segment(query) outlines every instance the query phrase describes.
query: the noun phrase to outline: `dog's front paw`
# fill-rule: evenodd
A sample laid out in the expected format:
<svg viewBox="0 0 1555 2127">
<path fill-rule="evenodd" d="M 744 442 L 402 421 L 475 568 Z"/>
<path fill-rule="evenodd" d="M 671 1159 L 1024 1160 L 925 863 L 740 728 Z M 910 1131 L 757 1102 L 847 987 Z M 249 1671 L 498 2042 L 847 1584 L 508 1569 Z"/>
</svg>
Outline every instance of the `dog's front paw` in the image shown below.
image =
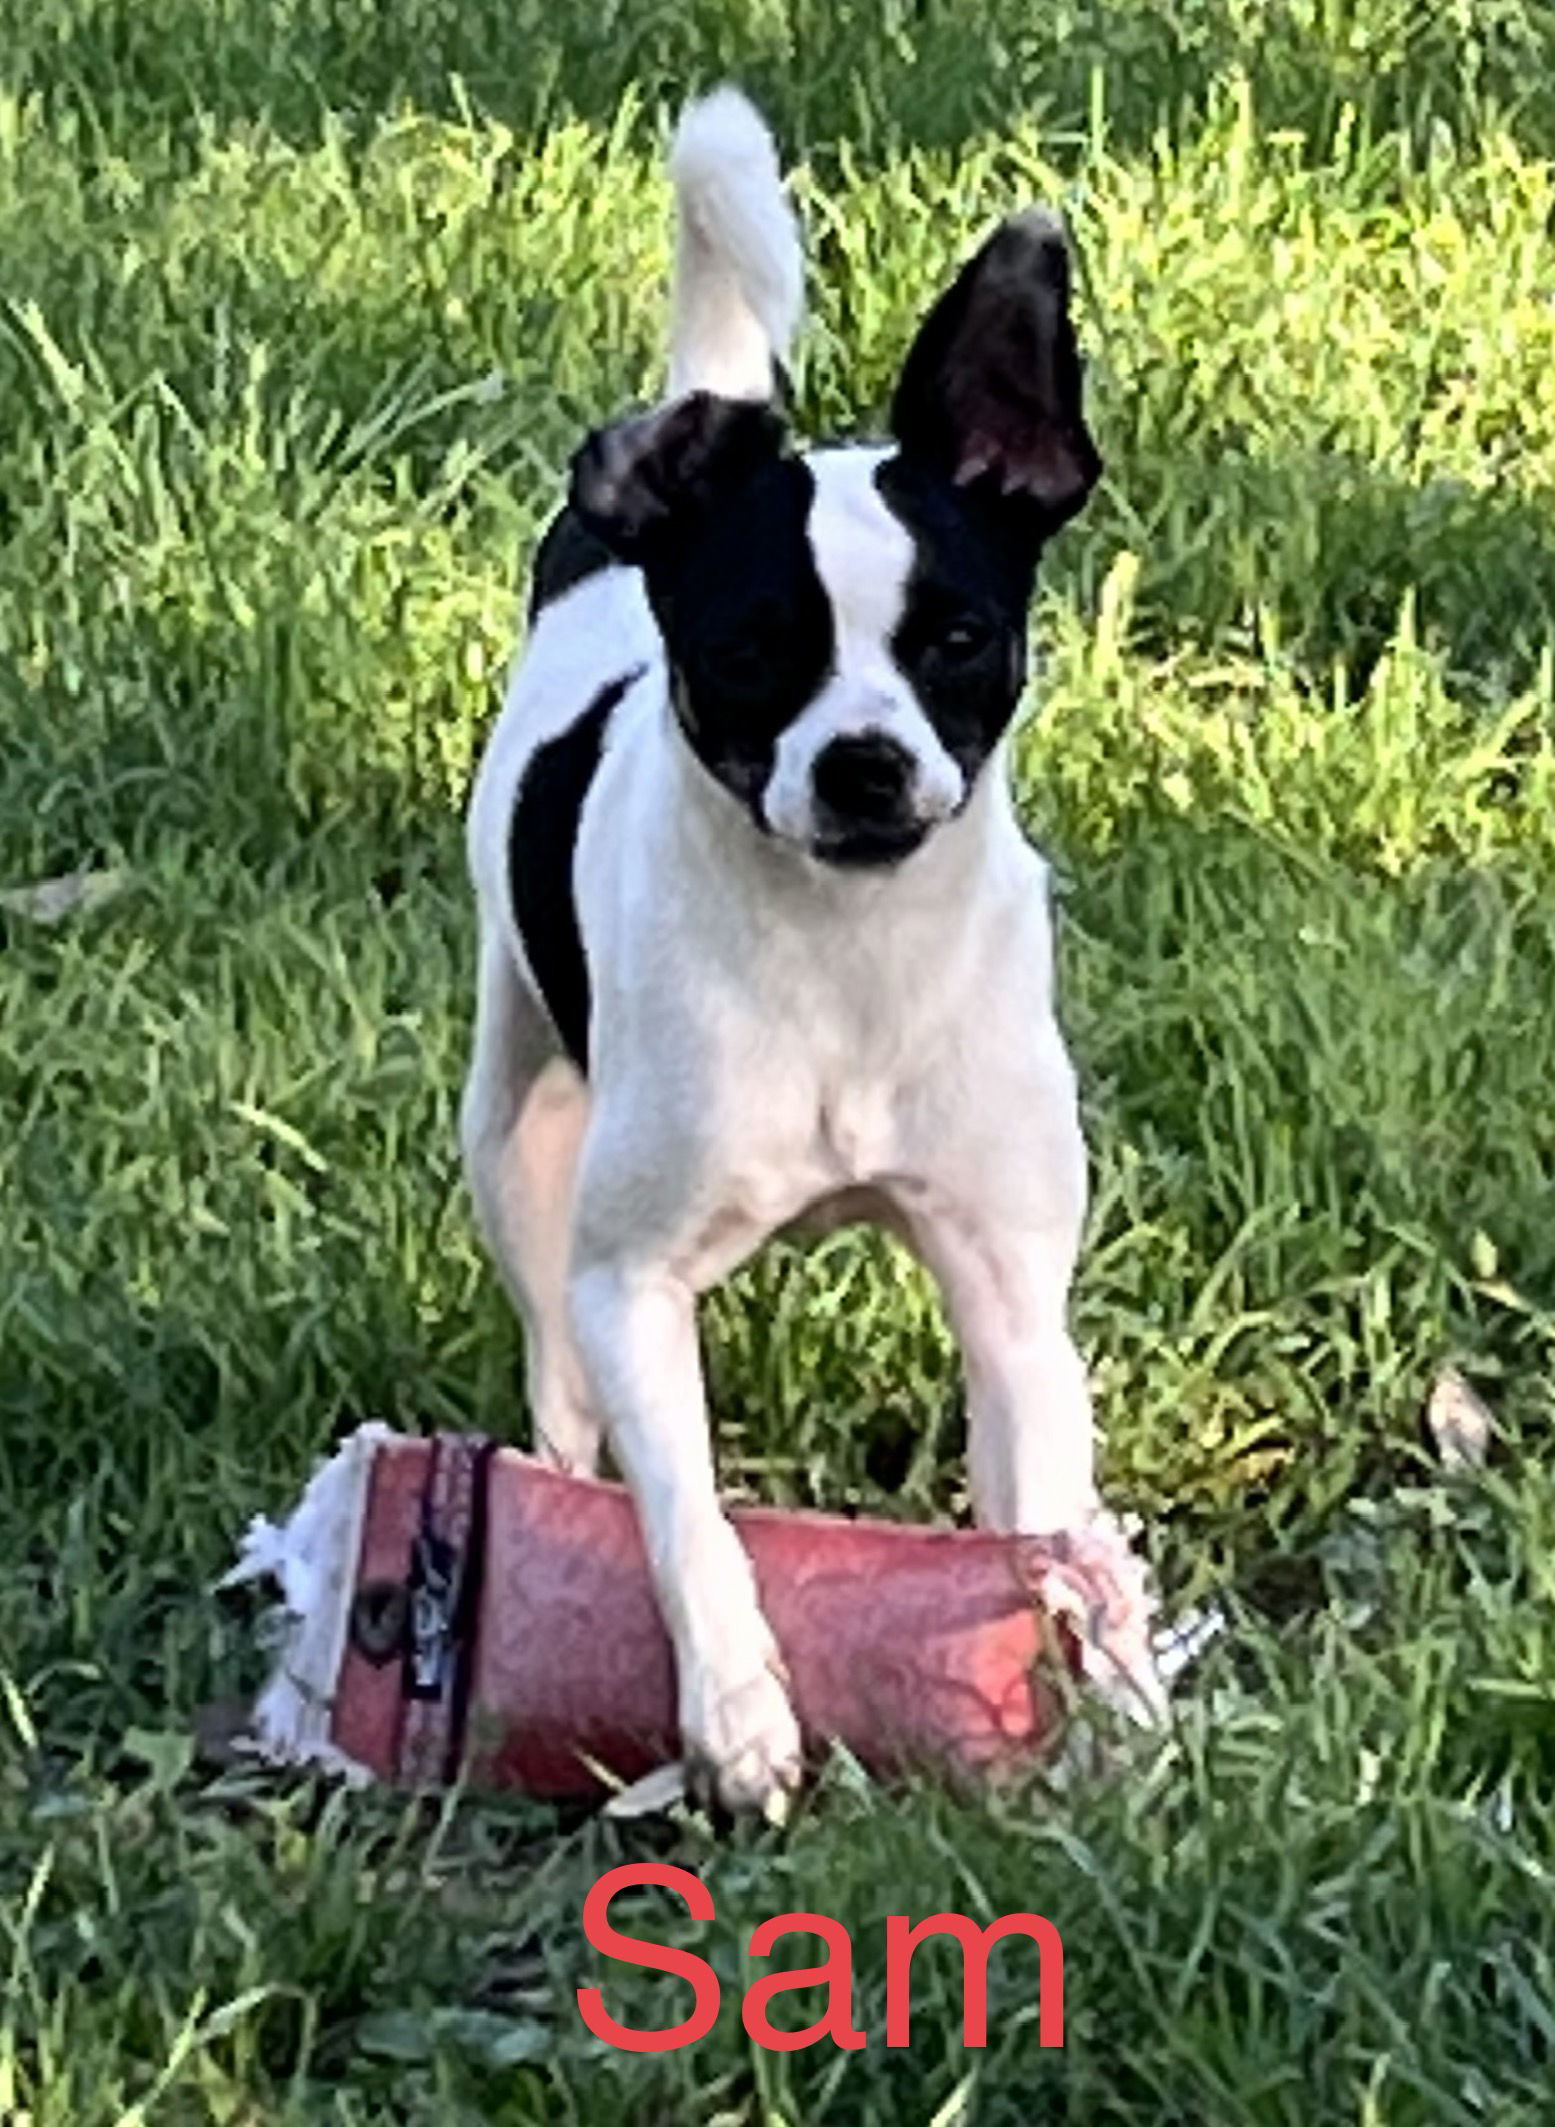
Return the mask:
<svg viewBox="0 0 1555 2127">
<path fill-rule="evenodd" d="M 1083 1523 L 1040 1539 L 1042 1555 L 1038 1586 L 1046 1609 L 1070 1623 L 1079 1642 L 1083 1672 L 1108 1700 L 1135 1719 L 1152 1725 L 1166 1719 L 1167 1695 L 1156 1660 L 1154 1638 L 1155 1612 L 1145 1563 L 1116 1519 L 1099 1511 Z"/>
<path fill-rule="evenodd" d="M 801 1733 L 781 1677 L 775 1648 L 769 1644 L 757 1665 L 734 1670 L 704 1666 L 685 1677 L 682 1689 L 682 1744 L 691 1785 L 709 1792 L 718 1804 L 729 1811 L 761 1813 L 773 1822 L 782 1822 L 802 1771 Z"/>
</svg>

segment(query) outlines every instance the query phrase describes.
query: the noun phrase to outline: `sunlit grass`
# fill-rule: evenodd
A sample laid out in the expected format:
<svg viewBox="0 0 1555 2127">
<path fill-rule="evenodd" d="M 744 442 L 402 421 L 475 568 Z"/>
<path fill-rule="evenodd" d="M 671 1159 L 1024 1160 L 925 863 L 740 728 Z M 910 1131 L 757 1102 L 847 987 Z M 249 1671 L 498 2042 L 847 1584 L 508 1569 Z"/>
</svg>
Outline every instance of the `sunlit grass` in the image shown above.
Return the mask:
<svg viewBox="0 0 1555 2127">
<path fill-rule="evenodd" d="M 575 9 L 55 0 L 9 14 L 0 102 L 0 889 L 93 862 L 123 872 L 118 894 L 51 927 L 0 916 L 0 2122 L 207 2122 L 1130 2122 L 1205 2127 L 1544 2122 L 1555 2064 L 1552 1644 L 1555 1081 L 1555 283 L 1555 16 L 1521 0 L 1471 8 L 1089 0 L 1052 8 L 737 3 Z M 1142 1514 L 1169 1601 L 1223 1599 L 1232 1629 L 1183 1698 L 1180 1734 L 1108 1789 L 963 1801 L 879 1795 L 838 1765 L 788 1837 L 607 1830 L 507 1800 L 427 1812 L 206 1769 L 189 1743 L 192 1708 L 253 1678 L 250 1620 L 206 1598 L 249 1514 L 285 1503 L 337 1432 L 367 1414 L 523 1434 L 515 1331 L 474 1242 L 453 1150 L 472 978 L 458 811 L 518 628 L 522 572 L 581 426 L 658 388 L 667 232 L 662 123 L 686 91 L 731 70 L 765 98 L 792 153 L 816 271 L 799 412 L 817 435 L 877 421 L 916 315 L 995 216 L 1036 195 L 1062 203 L 1080 239 L 1092 403 L 1109 479 L 1051 559 L 1035 620 L 1043 677 L 1018 753 L 1022 806 L 1055 867 L 1064 1012 L 1084 1083 L 1095 1197 L 1075 1316 L 1094 1373 L 1113 1496 Z M 773 1249 L 706 1310 L 724 1477 L 746 1494 L 919 1517 L 963 1510 L 956 1362 L 926 1284 L 883 1242 Z M 608 1861 L 652 1848 L 706 1872 L 729 2006 L 704 2048 L 654 2062 L 604 2056 L 575 2017 L 581 1894 Z M 1029 1907 L 1059 1923 L 1069 1956 L 1069 2047 L 1045 2056 L 1019 1950 L 996 1958 L 988 2053 L 962 2054 L 950 1961 L 921 1960 L 912 2053 L 883 2052 L 883 1915 Z M 733 2007 L 750 1927 L 808 1906 L 854 1926 L 865 2054 L 754 2052 Z M 1493 1473 L 1448 1488 L 1420 1451 L 1421 1405 L 1448 1362 L 1478 1382 L 1500 1426 Z M 684 2013 L 674 1986 L 616 1974 L 611 2004 L 642 2024 Z"/>
</svg>

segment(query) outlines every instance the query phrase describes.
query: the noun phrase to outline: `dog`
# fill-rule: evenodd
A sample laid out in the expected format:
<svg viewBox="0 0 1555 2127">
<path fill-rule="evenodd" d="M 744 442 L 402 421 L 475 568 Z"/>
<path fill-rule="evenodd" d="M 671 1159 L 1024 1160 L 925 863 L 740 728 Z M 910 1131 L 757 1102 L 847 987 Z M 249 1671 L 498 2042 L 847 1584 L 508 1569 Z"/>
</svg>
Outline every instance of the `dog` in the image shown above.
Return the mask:
<svg viewBox="0 0 1555 2127">
<path fill-rule="evenodd" d="M 875 1220 L 912 1248 L 936 1281 L 965 1366 L 970 1497 L 982 1526 L 1056 1536 L 1115 1639 L 1139 1623 L 1143 1572 L 1098 1497 L 1088 1380 L 1066 1320 L 1088 1189 L 1075 1075 L 1055 1017 L 1047 869 L 1018 824 L 1006 769 L 1009 732 L 1025 686 L 1027 610 L 1042 549 L 1084 505 L 1103 467 L 1084 415 L 1065 231 L 1041 209 L 1005 220 L 925 314 L 896 382 L 885 442 L 797 450 L 781 408 L 802 299 L 802 248 L 770 135 L 749 102 L 726 87 L 688 109 L 671 152 L 677 231 L 667 397 L 588 436 L 534 566 L 528 636 L 473 785 L 467 835 L 480 942 L 474 1043 L 459 1123 L 466 1176 L 483 1238 L 520 1316 L 537 1450 L 566 1470 L 592 1472 L 605 1441 L 634 1496 L 674 1658 L 685 1756 L 723 1806 L 779 1814 L 800 1773 L 800 1736 L 749 1564 L 718 1502 L 699 1356 L 696 1299 L 779 1229 Z"/>
</svg>

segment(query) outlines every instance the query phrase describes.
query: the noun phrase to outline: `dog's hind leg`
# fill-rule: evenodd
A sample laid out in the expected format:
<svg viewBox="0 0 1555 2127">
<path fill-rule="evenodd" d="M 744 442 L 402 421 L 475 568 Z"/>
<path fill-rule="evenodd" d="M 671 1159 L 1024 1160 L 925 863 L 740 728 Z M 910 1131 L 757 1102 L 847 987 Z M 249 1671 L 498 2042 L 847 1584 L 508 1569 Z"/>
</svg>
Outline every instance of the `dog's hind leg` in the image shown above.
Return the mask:
<svg viewBox="0 0 1555 2127">
<path fill-rule="evenodd" d="M 461 1105 L 460 1130 L 465 1173 L 482 1233 L 523 1325 L 526 1387 L 538 1452 L 559 1468 L 591 1475 L 596 1466 L 602 1434 L 574 1347 L 568 1316 L 566 1286 L 577 1164 L 590 1109 L 586 1082 L 558 1050 L 546 1014 L 524 985 L 502 940 L 487 936 L 482 945 L 473 1057 Z"/>
</svg>

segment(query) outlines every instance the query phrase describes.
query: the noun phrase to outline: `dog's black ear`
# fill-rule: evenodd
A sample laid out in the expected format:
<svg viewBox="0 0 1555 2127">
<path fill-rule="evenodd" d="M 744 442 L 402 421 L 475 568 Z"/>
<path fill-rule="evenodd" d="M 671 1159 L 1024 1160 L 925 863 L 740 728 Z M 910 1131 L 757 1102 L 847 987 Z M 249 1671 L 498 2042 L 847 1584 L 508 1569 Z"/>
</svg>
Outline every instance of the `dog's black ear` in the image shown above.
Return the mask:
<svg viewBox="0 0 1555 2127">
<path fill-rule="evenodd" d="M 1042 531 L 1054 530 L 1080 509 L 1101 474 L 1102 461 L 1083 418 L 1081 363 L 1070 315 L 1070 263 L 1063 226 L 1045 210 L 1030 210 L 1006 221 L 928 313 L 909 351 L 893 399 L 890 428 L 905 452 L 929 462 L 953 483 L 1023 500 L 1038 513 Z"/>
<path fill-rule="evenodd" d="M 721 496 L 732 492 L 763 463 L 779 456 L 785 435 L 783 418 L 768 402 L 727 399 L 698 390 L 670 404 L 593 432 L 573 459 L 570 503 L 582 521 L 621 560 L 640 565 L 662 542 L 695 523 Z"/>
</svg>

